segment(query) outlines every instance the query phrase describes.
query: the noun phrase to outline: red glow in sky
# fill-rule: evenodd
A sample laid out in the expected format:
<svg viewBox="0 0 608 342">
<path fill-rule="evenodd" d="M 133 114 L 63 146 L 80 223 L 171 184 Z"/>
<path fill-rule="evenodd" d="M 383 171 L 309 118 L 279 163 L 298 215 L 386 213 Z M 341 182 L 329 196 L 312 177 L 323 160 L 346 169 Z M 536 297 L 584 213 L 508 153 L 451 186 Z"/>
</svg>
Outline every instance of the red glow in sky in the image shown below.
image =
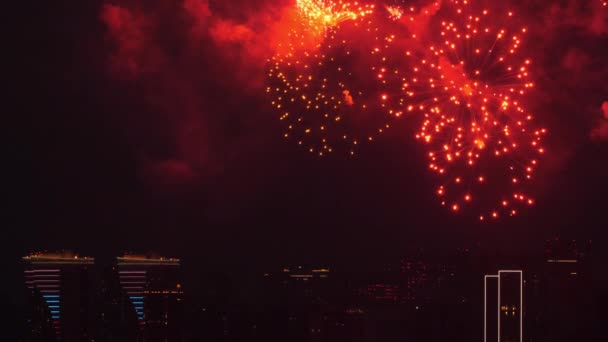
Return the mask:
<svg viewBox="0 0 608 342">
<path fill-rule="evenodd" d="M 170 121 L 167 135 L 173 139 L 170 153 L 142 158 L 141 167 L 154 169 L 177 162 L 190 172 L 179 177 L 194 182 L 209 177 L 206 169 L 223 169 L 224 157 L 237 155 L 246 141 L 250 141 L 267 115 L 281 118 L 283 136 L 304 151 L 319 156 L 341 153 L 348 155 L 360 153 L 360 146 L 382 139 L 412 139 L 406 128 L 417 127 L 418 139 L 429 160 L 412 162 L 413 166 L 431 170 L 439 202 L 452 211 L 481 219 L 518 215 L 522 209 L 535 203 L 534 188 L 538 171 L 547 165 L 546 161 L 565 155 L 543 140 L 550 127 L 553 138 L 555 128 L 566 130 L 573 123 L 583 126 L 585 137 L 604 142 L 607 135 L 605 111 L 597 113 L 608 93 L 579 104 L 580 96 L 558 96 L 563 93 L 587 92 L 584 87 L 605 82 L 606 70 L 598 68 L 597 57 L 567 35 L 583 35 L 599 46 L 608 33 L 604 2 L 590 2 L 580 6 L 575 1 L 533 4 L 540 9 L 533 13 L 518 1 L 500 3 L 489 1 L 391 1 L 267 0 L 250 7 L 245 1 L 209 2 L 205 0 L 185 0 L 178 3 L 179 11 L 171 11 L 159 5 L 142 6 L 138 1 L 105 5 L 101 14 L 111 46 L 108 53 L 109 72 L 118 79 L 136 82 L 147 104 Z M 273 110 L 258 111 L 236 110 L 247 123 L 248 136 L 227 142 L 222 130 L 224 117 L 214 114 L 243 100 L 259 96 L 262 88 L 269 94 Z M 229 104 L 205 98 L 207 89 L 200 89 L 201 77 L 232 91 Z M 551 123 L 551 116 L 542 109 L 544 105 L 578 107 Z M 552 47 L 553 58 L 532 47 L 540 43 Z M 155 79 L 161 86 L 145 86 Z M 186 23 L 182 26 L 170 26 L 176 22 Z M 226 154 L 224 148 L 235 150 Z"/>
</svg>

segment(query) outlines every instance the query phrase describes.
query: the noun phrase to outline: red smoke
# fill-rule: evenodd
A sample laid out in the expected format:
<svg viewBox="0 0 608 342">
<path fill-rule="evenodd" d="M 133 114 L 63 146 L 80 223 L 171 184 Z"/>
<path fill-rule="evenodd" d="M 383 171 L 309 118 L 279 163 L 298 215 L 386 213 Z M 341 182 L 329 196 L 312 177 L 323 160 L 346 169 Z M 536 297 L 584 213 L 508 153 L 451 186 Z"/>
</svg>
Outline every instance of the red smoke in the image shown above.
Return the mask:
<svg viewBox="0 0 608 342">
<path fill-rule="evenodd" d="M 212 13 L 206 0 L 184 0 L 183 9 L 191 16 L 192 22 L 191 32 L 192 32 L 194 38 L 203 36 L 206 32 L 209 19 Z"/>
<path fill-rule="evenodd" d="M 413 7 L 404 9 L 404 13 L 400 20 L 400 21 L 408 30 L 412 35 L 414 37 L 423 38 L 428 29 L 431 18 L 436 15 L 441 8 L 443 0 L 435 0 L 417 10 L 412 11 Z"/>
<path fill-rule="evenodd" d="M 128 82 L 123 84 L 139 96 L 130 100 L 143 104 L 125 119 L 126 128 L 134 138 L 135 153 L 140 163 L 142 177 L 146 184 L 165 184 L 160 189 L 171 190 L 178 184 L 208 182 L 206 178 L 225 169 L 227 163 L 235 163 L 237 153 L 256 145 L 252 138 L 236 134 L 226 134 L 238 119 L 238 125 L 246 125 L 257 120 L 243 112 L 246 101 L 253 102 L 264 82 L 266 61 L 272 55 L 282 36 L 293 21 L 293 6 L 283 6 L 282 1 L 262 1 L 248 7 L 241 1 L 227 1 L 212 3 L 206 0 L 184 0 L 174 3 L 132 0 L 113 4 L 104 4 L 100 10 L 100 19 L 105 24 L 108 47 L 107 64 L 110 78 Z M 246 127 L 246 133 L 260 131 Z M 230 108 L 239 106 L 233 115 Z"/>
<path fill-rule="evenodd" d="M 252 2 L 247 0 L 183 0 L 173 3 L 158 1 L 131 0 L 102 5 L 100 17 L 106 28 L 108 47 L 107 65 L 111 78 L 131 82 L 125 86 L 133 88 L 144 109 L 130 115 L 128 128 L 143 140 L 155 143 L 136 143 L 137 155 L 143 156 L 142 169 L 180 169 L 166 165 L 186 165 L 195 174 L 211 174 L 210 170 L 221 170 L 230 162 L 227 157 L 239 154 L 244 146 L 250 147 L 252 140 L 279 134 L 260 130 L 260 122 L 270 122 L 272 114 L 259 109 L 243 108 L 243 103 L 263 103 L 267 60 L 281 48 L 286 33 L 298 21 L 293 0 L 264 0 Z M 532 49 L 539 56 L 532 56 L 539 76 L 549 87 L 538 86 L 537 108 L 559 108 L 559 113 L 547 113 L 549 117 L 555 117 L 556 124 L 568 130 L 572 123 L 587 129 L 581 135 L 588 139 L 591 123 L 597 120 L 597 105 L 585 105 L 597 102 L 597 98 L 584 97 L 604 89 L 608 71 L 602 59 L 608 35 L 608 11 L 598 1 L 582 5 L 580 1 L 552 2 L 531 0 L 513 2 L 519 15 L 529 22 L 530 33 L 543 48 Z M 400 34 L 417 36 L 415 44 L 421 43 L 428 32 L 428 23 L 441 11 L 432 0 L 411 2 L 418 9 L 413 12 L 406 6 L 401 21 L 406 28 Z M 590 135 L 595 139 L 608 136 L 608 120 L 602 119 Z M 187 177 L 188 172 L 151 172 L 155 175 L 177 174 L 192 182 L 197 182 L 204 177 Z M 482 1 L 491 10 L 504 4 L 491 1 Z M 234 125 L 238 121 L 238 134 L 226 134 Z M 360 3 L 373 2 L 381 5 L 382 1 L 368 0 Z"/>
<path fill-rule="evenodd" d="M 115 75 L 132 78 L 136 77 L 140 73 L 142 55 L 144 51 L 146 36 L 144 30 L 145 21 L 143 16 L 135 15 L 129 9 L 121 7 L 117 5 L 104 5 L 101 16 L 109 31 L 109 35 L 115 46 L 115 49 L 110 58 L 110 66 Z"/>
<path fill-rule="evenodd" d="M 142 169 L 143 174 L 141 176 L 152 188 L 160 190 L 164 192 L 185 191 L 189 185 L 196 181 L 197 181 L 198 175 L 189 164 L 181 160 L 167 160 L 148 164 L 145 168 Z"/>
<path fill-rule="evenodd" d="M 569 26 L 578 28 L 584 30 L 593 35 L 603 35 L 608 34 L 608 12 L 601 2 L 595 1 L 589 1 L 571 0 L 564 2 L 552 2 L 548 4 L 543 0 L 536 0 L 536 2 L 542 2 L 542 5 L 548 6 L 544 10 L 544 20 L 542 27 L 544 32 L 549 33 L 555 32 L 561 27 Z"/>
<path fill-rule="evenodd" d="M 608 140 L 608 101 L 603 102 L 601 109 L 603 113 L 603 118 L 599 120 L 597 126 L 592 130 L 591 135 L 592 139 L 599 140 Z"/>
</svg>

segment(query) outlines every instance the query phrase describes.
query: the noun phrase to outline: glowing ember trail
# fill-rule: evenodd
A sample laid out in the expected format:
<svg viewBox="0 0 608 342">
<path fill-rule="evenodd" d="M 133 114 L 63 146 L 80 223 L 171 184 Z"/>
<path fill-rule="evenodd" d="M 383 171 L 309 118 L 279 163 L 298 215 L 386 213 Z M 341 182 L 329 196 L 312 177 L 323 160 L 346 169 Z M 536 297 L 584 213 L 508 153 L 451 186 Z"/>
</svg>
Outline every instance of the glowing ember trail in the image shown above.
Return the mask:
<svg viewBox="0 0 608 342">
<path fill-rule="evenodd" d="M 428 167 L 441 181 L 435 191 L 442 205 L 455 212 L 468 211 L 479 211 L 479 221 L 517 215 L 522 207 L 533 205 L 535 200 L 526 192 L 538 166 L 538 158 L 546 151 L 541 144 L 545 129 L 535 129 L 532 125 L 533 115 L 525 109 L 525 95 L 534 88 L 530 73 L 531 60 L 521 56 L 520 49 L 527 29 L 516 25 L 513 11 L 493 13 L 485 9 L 477 11 L 466 1 L 449 1 L 438 14 L 440 20 L 435 26 L 440 44 L 426 44 L 427 48 L 421 51 L 406 51 L 405 56 L 410 62 L 406 71 L 387 65 L 386 70 L 396 70 L 399 75 L 409 75 L 401 78 L 401 91 L 410 99 L 407 105 L 408 111 L 416 111 L 424 116 L 422 125 L 416 136 L 428 149 Z"/>
</svg>

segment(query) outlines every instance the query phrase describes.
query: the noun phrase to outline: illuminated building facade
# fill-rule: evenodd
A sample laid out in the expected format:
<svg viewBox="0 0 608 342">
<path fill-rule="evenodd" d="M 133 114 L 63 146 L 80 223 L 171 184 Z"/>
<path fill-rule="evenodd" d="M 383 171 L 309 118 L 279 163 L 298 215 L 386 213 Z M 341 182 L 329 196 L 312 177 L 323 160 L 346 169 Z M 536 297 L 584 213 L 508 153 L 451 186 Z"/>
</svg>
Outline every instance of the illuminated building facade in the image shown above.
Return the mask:
<svg viewBox="0 0 608 342">
<path fill-rule="evenodd" d="M 376 303 L 392 304 L 396 304 L 399 302 L 400 290 L 401 290 L 400 286 L 396 284 L 386 283 L 372 283 L 367 286 L 362 294 L 367 298 L 371 300 Z"/>
<path fill-rule="evenodd" d="M 484 338 L 484 342 L 523 342 L 523 272 L 520 270 L 500 270 L 497 275 L 488 275 L 484 276 L 484 327 L 483 332 Z"/>
<path fill-rule="evenodd" d="M 39 253 L 26 256 L 22 258 L 25 264 L 25 280 L 27 288 L 32 291 L 36 326 L 32 326 L 33 334 L 43 338 L 43 340 L 50 338 L 46 333 L 50 330 L 54 340 L 59 341 L 87 341 L 95 337 L 94 295 L 93 280 L 91 268 L 94 263 L 94 258 L 83 257 L 67 252 L 62 253 Z"/>
<path fill-rule="evenodd" d="M 401 299 L 402 302 L 411 302 L 416 301 L 419 297 L 421 289 L 428 287 L 427 281 L 429 265 L 423 262 L 401 259 L 401 272 L 405 277 L 405 283 L 402 290 Z"/>
<path fill-rule="evenodd" d="M 322 328 L 326 322 L 320 318 L 327 310 L 327 304 L 332 293 L 332 280 L 334 276 L 328 267 L 309 267 L 297 265 L 299 266 L 286 266 L 274 272 L 264 273 L 264 284 L 265 308 L 261 315 L 267 323 L 261 332 L 266 340 L 313 341 L 322 334 Z"/>
<path fill-rule="evenodd" d="M 294 267 L 285 267 L 279 272 L 275 274 L 276 278 L 281 279 L 284 284 L 291 283 L 295 283 L 306 282 L 321 279 L 328 278 L 330 273 L 330 269 L 325 267 L 311 268 L 305 268 L 301 266 Z M 269 277 L 271 273 L 266 273 L 264 277 Z"/>
<path fill-rule="evenodd" d="M 401 258 L 398 265 L 393 263 L 385 267 L 384 271 L 369 273 L 358 291 L 358 295 L 366 300 L 368 304 L 381 304 L 400 305 L 411 308 L 422 307 L 432 302 L 433 298 L 441 289 L 441 284 L 447 284 L 447 268 L 441 264 L 433 264 L 418 258 Z"/>
<path fill-rule="evenodd" d="M 272 283 L 273 291 L 277 291 L 303 302 L 309 302 L 314 298 L 323 297 L 327 291 L 327 286 L 330 274 L 330 269 L 323 267 L 310 268 L 299 266 L 293 267 L 283 267 L 279 272 L 265 273 L 264 278 L 269 284 Z"/>
<path fill-rule="evenodd" d="M 442 280 L 444 280 L 442 276 L 448 271 L 441 265 L 431 265 L 429 262 L 416 259 L 400 259 L 400 278 L 401 282 L 400 297 L 401 304 L 424 305 L 430 302 L 432 297 L 439 289 Z"/>
<path fill-rule="evenodd" d="M 183 318 L 183 291 L 181 285 L 179 273 L 180 269 L 180 260 L 176 259 L 139 255 L 126 255 L 117 259 L 117 265 L 120 284 L 130 303 L 137 317 L 137 321 L 140 328 L 138 341 L 147 342 L 161 342 L 180 341 Z"/>
</svg>

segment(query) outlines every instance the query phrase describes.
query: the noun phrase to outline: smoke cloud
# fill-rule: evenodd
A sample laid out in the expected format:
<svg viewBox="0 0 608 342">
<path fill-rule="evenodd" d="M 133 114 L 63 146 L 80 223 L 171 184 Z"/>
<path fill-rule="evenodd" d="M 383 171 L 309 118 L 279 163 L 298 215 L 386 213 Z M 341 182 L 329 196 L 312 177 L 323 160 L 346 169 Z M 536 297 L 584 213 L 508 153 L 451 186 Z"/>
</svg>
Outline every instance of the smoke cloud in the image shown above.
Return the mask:
<svg viewBox="0 0 608 342">
<path fill-rule="evenodd" d="M 145 184 L 161 184 L 161 189 L 170 190 L 184 183 L 207 183 L 206 177 L 211 177 L 235 162 L 235 155 L 245 143 L 252 144 L 252 137 L 248 136 L 250 122 L 260 118 L 239 118 L 236 106 L 259 107 L 259 90 L 263 85 L 267 60 L 273 53 L 273 47 L 278 45 L 278 38 L 290 25 L 292 6 L 284 6 L 283 1 L 257 1 L 255 7 L 245 5 L 246 1 L 210 2 L 206 0 L 185 0 L 172 4 L 133 0 L 116 3 L 105 3 L 101 9 L 100 18 L 106 27 L 108 76 L 121 86 L 134 92 L 139 97 L 133 100 L 140 108 L 127 120 L 128 128 L 138 139 L 134 144 L 135 153 L 140 162 L 142 179 Z"/>
<path fill-rule="evenodd" d="M 604 141 L 608 140 L 608 101 L 604 101 L 601 108 L 603 113 L 603 118 L 599 118 L 597 125 L 591 132 L 591 138 L 598 141 Z"/>
<path fill-rule="evenodd" d="M 266 136 L 279 135 L 279 132 L 262 130 L 274 117 L 265 106 L 264 90 L 268 59 L 285 45 L 286 34 L 298 19 L 294 0 L 265 0 L 259 1 L 235 0 L 183 0 L 169 3 L 161 1 L 128 0 L 119 2 L 107 2 L 100 8 L 100 19 L 106 28 L 108 77 L 135 95 L 139 110 L 129 120 L 128 128 L 139 138 L 133 146 L 147 180 L 154 179 L 166 184 L 168 178 L 198 183 L 241 163 L 237 156 Z M 605 81 L 608 77 L 608 69 L 604 60 L 608 48 L 608 10 L 598 1 L 522 1 L 509 2 L 521 21 L 529 23 L 528 38 L 534 69 L 538 93 L 532 106 L 540 120 L 547 120 L 550 132 L 559 136 L 559 140 L 599 139 L 608 136 L 608 120 L 597 121 L 597 108 L 581 106 L 581 103 L 597 103 L 605 100 Z M 417 37 L 411 44 L 419 44 L 429 32 L 429 24 L 446 2 L 421 0 L 407 2 L 402 20 L 404 31 L 395 33 Z M 479 0 L 489 10 L 503 11 L 508 4 Z M 379 5 L 404 3 L 400 1 L 371 1 Z M 350 94 L 343 94 L 347 103 L 355 102 Z M 419 9 L 413 12 L 409 11 L 410 5 Z M 557 113 L 546 108 L 559 108 Z"/>
</svg>

